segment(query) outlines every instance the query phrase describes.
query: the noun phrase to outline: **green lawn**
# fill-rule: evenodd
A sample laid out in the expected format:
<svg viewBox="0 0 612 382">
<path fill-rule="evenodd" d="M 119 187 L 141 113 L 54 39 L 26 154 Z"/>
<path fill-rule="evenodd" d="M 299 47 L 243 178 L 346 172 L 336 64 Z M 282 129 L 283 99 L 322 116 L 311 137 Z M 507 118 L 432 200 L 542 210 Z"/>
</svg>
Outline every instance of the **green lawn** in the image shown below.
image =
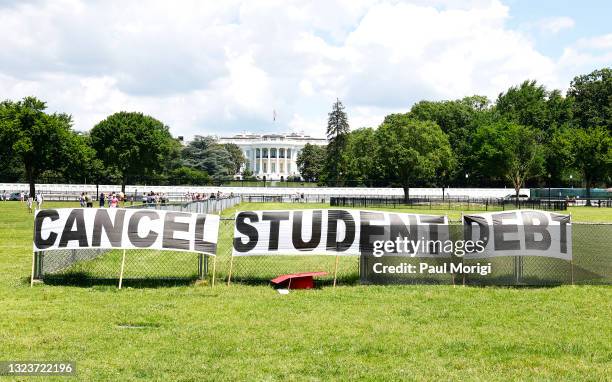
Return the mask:
<svg viewBox="0 0 612 382">
<path fill-rule="evenodd" d="M 566 211 L 559 211 L 559 213 L 572 213 L 572 221 L 593 223 L 606 222 L 612 222 L 612 208 L 578 207 L 571 207 Z M 329 204 L 317 203 L 292 204 L 284 203 L 243 203 L 238 206 L 223 211 L 222 216 L 232 217 L 237 210 L 269 210 L 295 208 L 302 208 L 306 209 L 317 208 L 330 208 Z M 371 209 L 409 213 L 438 214 L 447 214 L 451 220 L 457 221 L 461 219 L 461 214 L 478 213 L 487 212 L 482 210 L 440 209 L 419 208 L 400 207 L 396 208 L 364 208 Z"/>
<path fill-rule="evenodd" d="M 203 284 L 117 289 L 106 284 L 89 287 L 50 285 L 28 286 L 31 261 L 32 218 L 18 202 L 0 202 L 0 360 L 72 360 L 77 362 L 78 380 L 164 380 L 181 381 L 210 380 L 264 380 L 268 381 L 341 380 L 603 380 L 609 379 L 612 368 L 612 289 L 608 286 L 569 286 L 550 288 L 484 288 L 441 286 L 353 286 L 327 287 L 310 291 L 296 291 L 284 297 L 268 286 L 225 285 L 219 282 L 214 288 Z M 612 221 L 609 210 L 575 208 L 571 210 L 575 220 Z M 253 203 L 237 209 L 310 208 L 324 205 L 287 205 Z M 450 211 L 451 218 L 459 218 L 458 211 Z M 68 205 L 47 203 L 46 207 Z"/>
</svg>

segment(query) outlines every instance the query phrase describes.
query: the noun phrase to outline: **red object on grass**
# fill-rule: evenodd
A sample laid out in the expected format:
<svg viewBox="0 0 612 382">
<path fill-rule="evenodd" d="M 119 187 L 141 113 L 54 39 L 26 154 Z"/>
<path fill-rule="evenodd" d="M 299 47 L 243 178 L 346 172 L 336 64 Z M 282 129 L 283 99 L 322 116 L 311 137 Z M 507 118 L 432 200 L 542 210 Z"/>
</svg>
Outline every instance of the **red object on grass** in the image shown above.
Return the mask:
<svg viewBox="0 0 612 382">
<path fill-rule="evenodd" d="M 272 283 L 281 286 L 287 286 L 287 289 L 310 289 L 314 287 L 313 277 L 318 276 L 323 276 L 327 275 L 327 272 L 303 272 L 305 273 L 288 274 L 277 277 L 271 280 Z"/>
</svg>

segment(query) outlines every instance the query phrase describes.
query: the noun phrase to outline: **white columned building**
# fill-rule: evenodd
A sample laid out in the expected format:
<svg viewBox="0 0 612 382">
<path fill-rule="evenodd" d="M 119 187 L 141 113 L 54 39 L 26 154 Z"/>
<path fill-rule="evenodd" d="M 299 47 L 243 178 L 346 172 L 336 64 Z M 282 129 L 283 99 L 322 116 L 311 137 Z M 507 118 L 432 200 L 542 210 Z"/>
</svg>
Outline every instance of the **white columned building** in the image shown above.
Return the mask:
<svg viewBox="0 0 612 382">
<path fill-rule="evenodd" d="M 240 148 L 247 159 L 247 166 L 255 176 L 261 179 L 265 176 L 267 180 L 285 180 L 289 177 L 300 176 L 296 162 L 298 154 L 307 143 L 314 145 L 326 145 L 328 141 L 324 138 L 317 138 L 306 135 L 302 133 L 278 134 L 249 134 L 245 133 L 229 137 L 221 137 L 217 138 L 219 143 L 234 143 Z"/>
</svg>

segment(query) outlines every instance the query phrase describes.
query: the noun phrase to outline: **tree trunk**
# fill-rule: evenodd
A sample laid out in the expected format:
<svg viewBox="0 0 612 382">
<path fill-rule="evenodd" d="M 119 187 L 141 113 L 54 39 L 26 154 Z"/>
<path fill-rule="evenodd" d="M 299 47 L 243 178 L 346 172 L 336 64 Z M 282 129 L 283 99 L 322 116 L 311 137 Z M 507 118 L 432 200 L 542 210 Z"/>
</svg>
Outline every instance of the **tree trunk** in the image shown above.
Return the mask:
<svg viewBox="0 0 612 382">
<path fill-rule="evenodd" d="M 35 179 L 33 169 L 28 166 L 26 166 L 25 170 L 27 179 L 29 184 L 29 196 L 33 198 L 35 197 Z"/>
<path fill-rule="evenodd" d="M 587 198 L 586 206 L 592 206 L 591 199 L 590 201 L 591 195 L 591 182 L 589 178 L 585 177 L 586 196 Z"/>
<path fill-rule="evenodd" d="M 407 204 L 409 203 L 409 186 L 405 186 L 403 187 L 404 195 L 404 203 Z"/>
<path fill-rule="evenodd" d="M 33 178 L 30 178 L 29 180 L 29 184 L 30 196 L 33 197 L 34 197 L 35 193 L 35 182 Z"/>
<path fill-rule="evenodd" d="M 516 201 L 515 201 L 517 208 L 520 208 L 519 198 L 520 186 L 519 184 L 519 186 L 515 186 L 515 191 Z"/>
<path fill-rule="evenodd" d="M 127 176 L 124 176 L 122 180 L 121 188 L 121 192 L 125 195 L 125 188 L 127 181 Z"/>
</svg>

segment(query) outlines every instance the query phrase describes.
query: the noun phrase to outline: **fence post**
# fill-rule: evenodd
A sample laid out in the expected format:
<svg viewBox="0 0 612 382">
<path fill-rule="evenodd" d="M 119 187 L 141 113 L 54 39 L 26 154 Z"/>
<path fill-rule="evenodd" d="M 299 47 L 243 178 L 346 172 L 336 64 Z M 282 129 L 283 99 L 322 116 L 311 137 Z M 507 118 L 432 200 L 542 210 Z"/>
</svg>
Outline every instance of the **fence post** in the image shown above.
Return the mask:
<svg viewBox="0 0 612 382">
<path fill-rule="evenodd" d="M 520 256 L 515 256 L 514 259 L 514 270 L 515 282 L 517 286 L 521 283 L 523 267 L 523 258 Z"/>
<path fill-rule="evenodd" d="M 36 272 L 36 265 L 37 255 L 36 257 L 37 252 L 33 251 L 32 260 L 31 280 L 31 287 L 33 286 Z"/>
</svg>

